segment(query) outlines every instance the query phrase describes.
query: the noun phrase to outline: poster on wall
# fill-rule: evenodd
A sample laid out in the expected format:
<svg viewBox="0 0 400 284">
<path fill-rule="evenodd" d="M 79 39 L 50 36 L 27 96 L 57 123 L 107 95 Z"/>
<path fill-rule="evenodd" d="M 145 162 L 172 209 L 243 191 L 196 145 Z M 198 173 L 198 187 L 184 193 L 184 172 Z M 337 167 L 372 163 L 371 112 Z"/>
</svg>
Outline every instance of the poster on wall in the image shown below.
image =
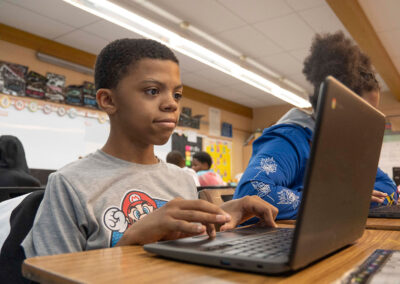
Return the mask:
<svg viewBox="0 0 400 284">
<path fill-rule="evenodd" d="M 193 132 L 191 132 L 189 136 L 184 133 L 173 133 L 172 138 L 172 150 L 176 150 L 180 152 L 184 157 L 186 166 L 189 167 L 191 166 L 192 156 L 197 152 L 202 151 L 203 142 L 203 138 L 198 136 L 197 135 L 196 141 L 194 141 Z"/>
<path fill-rule="evenodd" d="M 216 139 L 206 138 L 204 142 L 204 147 L 205 151 L 211 155 L 213 161 L 212 170 L 217 173 L 222 177 L 225 182 L 230 182 L 232 178 L 231 174 L 232 168 L 232 142 L 228 141 L 220 140 Z"/>
</svg>

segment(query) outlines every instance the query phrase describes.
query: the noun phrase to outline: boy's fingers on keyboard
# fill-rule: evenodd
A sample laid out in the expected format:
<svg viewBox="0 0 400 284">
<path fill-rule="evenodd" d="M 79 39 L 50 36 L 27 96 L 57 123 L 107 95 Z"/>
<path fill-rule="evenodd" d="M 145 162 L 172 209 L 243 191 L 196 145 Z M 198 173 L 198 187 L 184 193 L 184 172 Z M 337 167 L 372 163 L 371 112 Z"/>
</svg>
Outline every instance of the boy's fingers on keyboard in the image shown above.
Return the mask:
<svg viewBox="0 0 400 284">
<path fill-rule="evenodd" d="M 206 226 L 203 225 L 198 223 L 192 223 L 181 220 L 173 220 L 175 221 L 171 221 L 166 224 L 168 231 L 173 232 L 180 232 L 186 234 L 201 234 L 205 232 L 206 232 Z"/>
<path fill-rule="evenodd" d="M 208 213 L 206 212 L 194 210 L 176 210 L 170 214 L 172 217 L 179 220 L 183 220 L 191 222 L 197 222 L 205 224 L 210 223 L 217 223 L 222 224 L 230 221 L 230 219 L 227 215 L 221 214 Z"/>
<path fill-rule="evenodd" d="M 220 214 L 227 214 L 221 208 L 216 205 L 204 200 L 178 200 L 179 202 L 178 206 L 180 209 L 191 210 L 197 210 L 211 213 Z M 169 203 L 175 201 L 175 198 L 174 200 L 169 202 Z"/>
<path fill-rule="evenodd" d="M 206 224 L 207 233 L 211 238 L 215 238 L 216 234 L 216 230 L 214 224 Z"/>
</svg>

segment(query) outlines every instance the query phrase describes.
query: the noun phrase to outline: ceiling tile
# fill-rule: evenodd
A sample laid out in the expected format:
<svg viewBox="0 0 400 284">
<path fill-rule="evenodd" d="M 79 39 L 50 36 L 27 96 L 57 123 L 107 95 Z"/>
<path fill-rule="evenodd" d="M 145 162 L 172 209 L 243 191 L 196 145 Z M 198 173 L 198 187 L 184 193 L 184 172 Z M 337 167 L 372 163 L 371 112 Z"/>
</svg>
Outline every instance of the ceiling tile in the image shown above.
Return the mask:
<svg viewBox="0 0 400 284">
<path fill-rule="evenodd" d="M 360 5 L 369 19 L 374 28 L 376 32 L 386 31 L 394 29 L 399 29 L 400 27 L 399 13 L 400 9 L 400 1 L 396 0 L 386 0 L 382 1 L 372 0 L 359 0 Z"/>
<path fill-rule="evenodd" d="M 132 31 L 126 29 L 113 23 L 103 20 L 102 21 L 94 23 L 84 27 L 82 30 L 89 32 L 100 37 L 108 40 L 111 41 L 118 39 L 127 38 L 144 38 L 140 35 L 139 35 Z"/>
<path fill-rule="evenodd" d="M 201 90 L 207 92 L 209 91 L 209 89 L 206 91 L 204 86 L 208 86 L 210 88 L 216 88 L 221 86 L 221 85 L 215 82 L 211 82 L 205 78 L 202 77 L 196 74 L 184 72 L 182 73 L 181 74 L 181 79 L 183 84 L 188 86 L 194 88 Z"/>
<path fill-rule="evenodd" d="M 296 59 L 301 62 L 303 62 L 305 59 L 310 53 L 310 48 L 303 48 L 301 49 L 293 50 L 288 53 L 293 56 Z M 310 44 L 311 46 L 311 43 Z"/>
<path fill-rule="evenodd" d="M 219 3 L 223 5 L 226 9 L 230 10 L 238 16 L 245 20 L 246 22 L 251 24 L 269 19 L 274 18 L 294 12 L 284 1 L 280 0 L 245 0 L 247 1 L 239 0 L 218 0 Z"/>
<path fill-rule="evenodd" d="M 80 30 L 76 30 L 63 36 L 56 38 L 55 41 L 89 52 L 97 55 L 101 50 L 104 47 L 109 43 L 107 40 L 103 39 L 91 34 Z"/>
<path fill-rule="evenodd" d="M 400 29 L 396 29 L 398 30 L 395 30 L 384 32 L 379 33 L 378 35 L 387 52 L 388 52 L 391 57 L 400 57 Z"/>
<path fill-rule="evenodd" d="M 298 74 L 302 72 L 303 64 L 294 58 L 288 53 L 280 53 L 282 54 L 278 54 L 266 57 L 261 58 L 257 59 L 263 64 L 269 68 L 283 75 L 287 76 L 293 74 Z"/>
<path fill-rule="evenodd" d="M 263 91 L 244 82 L 238 82 L 240 83 L 230 85 L 229 87 L 239 93 L 245 94 L 253 98 L 258 98 L 263 97 L 266 95 L 270 95 Z"/>
<path fill-rule="evenodd" d="M 213 82 L 220 83 L 218 84 L 225 85 L 229 85 L 238 83 L 239 80 L 227 74 L 215 69 L 209 67 L 206 69 L 195 72 L 195 74 L 199 75 Z"/>
<path fill-rule="evenodd" d="M 306 79 L 304 74 L 300 73 L 296 74 L 294 74 L 287 77 L 288 79 L 306 90 L 309 94 L 312 94 L 314 92 L 314 88 L 311 83 L 309 83 Z M 307 96 L 306 99 L 308 99 Z"/>
<path fill-rule="evenodd" d="M 281 52 L 283 50 L 262 34 L 257 30 L 250 26 L 246 26 L 241 28 L 232 30 L 218 34 L 218 38 L 222 40 L 225 43 L 249 57 L 253 58 L 258 57 L 265 56 Z"/>
<path fill-rule="evenodd" d="M 175 51 L 174 52 L 178 59 L 180 68 L 182 68 L 190 72 L 194 72 L 205 69 L 210 68 L 209 66 L 203 63 L 189 57 L 179 52 Z"/>
<path fill-rule="evenodd" d="M 202 30 L 207 33 L 212 34 L 218 33 L 227 30 L 241 26 L 246 24 L 243 20 L 235 15 L 217 2 L 213 1 L 183 0 L 174 0 L 171 6 L 171 0 L 152 0 L 153 3 L 171 13 L 177 17 L 188 22 L 192 25 Z"/>
<path fill-rule="evenodd" d="M 343 25 L 334 13 L 329 6 L 326 5 L 318 7 L 299 12 L 299 14 L 303 19 L 307 23 L 308 23 L 315 32 L 320 33 L 337 32 L 335 31 L 342 30 L 347 36 L 351 37 Z"/>
<path fill-rule="evenodd" d="M 68 25 L 63 24 L 48 18 L 25 9 L 18 6 L 12 5 L 7 2 L 0 2 L 0 22 L 7 25 L 47 38 L 53 38 L 69 32 L 73 30 L 74 28 Z"/>
<path fill-rule="evenodd" d="M 325 0 L 286 0 L 286 1 L 294 10 L 299 11 L 320 6 L 325 4 Z"/>
<path fill-rule="evenodd" d="M 13 4 L 30 10 L 36 13 L 71 26 L 76 27 L 80 27 L 94 22 L 99 20 L 99 17 L 91 14 L 71 5 L 63 1 L 57 0 L 6 0 Z"/>
<path fill-rule="evenodd" d="M 295 13 L 283 17 L 259 23 L 254 25 L 256 28 L 280 46 L 286 50 L 291 50 L 308 47 L 315 32 Z"/>
</svg>

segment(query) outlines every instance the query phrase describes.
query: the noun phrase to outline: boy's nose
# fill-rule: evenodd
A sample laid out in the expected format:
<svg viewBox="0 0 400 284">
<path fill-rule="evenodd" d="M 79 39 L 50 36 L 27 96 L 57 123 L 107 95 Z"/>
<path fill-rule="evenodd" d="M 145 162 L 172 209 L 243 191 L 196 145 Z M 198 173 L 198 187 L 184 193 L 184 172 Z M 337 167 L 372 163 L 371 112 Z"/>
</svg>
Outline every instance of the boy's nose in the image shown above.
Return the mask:
<svg viewBox="0 0 400 284">
<path fill-rule="evenodd" d="M 175 111 L 178 109 L 178 102 L 173 98 L 173 94 L 171 94 L 167 96 L 167 97 L 162 103 L 160 107 L 162 111 L 174 112 Z"/>
</svg>

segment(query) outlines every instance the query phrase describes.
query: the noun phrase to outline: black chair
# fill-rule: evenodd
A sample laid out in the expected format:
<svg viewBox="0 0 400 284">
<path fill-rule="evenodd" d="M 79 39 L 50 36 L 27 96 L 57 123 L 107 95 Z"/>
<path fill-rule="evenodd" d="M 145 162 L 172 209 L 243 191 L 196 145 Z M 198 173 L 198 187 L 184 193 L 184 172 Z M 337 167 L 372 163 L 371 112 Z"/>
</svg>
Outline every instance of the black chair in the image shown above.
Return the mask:
<svg viewBox="0 0 400 284">
<path fill-rule="evenodd" d="M 0 202 L 16 197 L 22 195 L 32 192 L 37 191 L 43 190 L 46 188 L 44 187 L 0 187 Z"/>
<path fill-rule="evenodd" d="M 0 283 L 8 284 L 9 283 L 32 283 L 31 281 L 23 277 L 21 269 L 25 256 L 23 249 L 20 245 L 31 229 L 39 206 L 44 196 L 44 189 L 40 190 L 36 190 L 23 199 L 19 205 L 12 211 L 10 218 L 10 232 L 1 249 L 0 256 Z"/>
<path fill-rule="evenodd" d="M 393 167 L 393 179 L 396 185 L 399 186 L 400 186 L 400 167 Z"/>
<path fill-rule="evenodd" d="M 197 186 L 197 190 L 198 192 L 205 189 L 228 189 L 232 188 L 235 189 L 236 187 L 237 186 L 229 185 L 223 185 L 221 186 Z"/>
</svg>

